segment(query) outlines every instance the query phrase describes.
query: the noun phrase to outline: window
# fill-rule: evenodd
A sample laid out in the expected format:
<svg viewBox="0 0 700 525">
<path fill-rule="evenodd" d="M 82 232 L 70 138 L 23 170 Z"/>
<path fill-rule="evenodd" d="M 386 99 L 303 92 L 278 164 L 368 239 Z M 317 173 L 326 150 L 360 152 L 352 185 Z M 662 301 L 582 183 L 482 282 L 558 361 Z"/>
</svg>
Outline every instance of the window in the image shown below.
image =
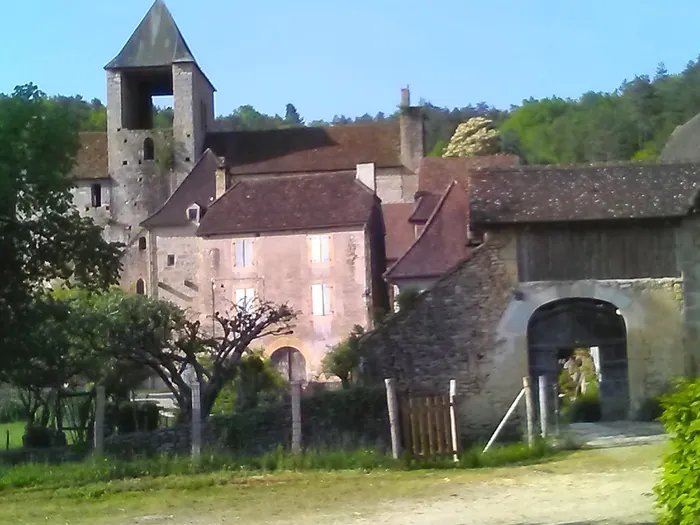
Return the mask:
<svg viewBox="0 0 700 525">
<path fill-rule="evenodd" d="M 326 284 L 314 284 L 312 287 L 312 311 L 314 316 L 325 316 L 330 315 L 331 309 L 330 286 Z"/>
<path fill-rule="evenodd" d="M 168 254 L 167 257 L 167 266 L 174 266 L 175 264 L 175 255 L 173 254 Z"/>
<path fill-rule="evenodd" d="M 311 262 L 316 263 L 330 262 L 330 236 L 326 235 L 315 235 L 311 237 Z"/>
<path fill-rule="evenodd" d="M 101 184 L 93 184 L 91 187 L 91 197 L 92 207 L 97 208 L 101 207 L 102 203 L 102 199 Z"/>
<path fill-rule="evenodd" d="M 138 279 L 137 283 L 136 284 L 136 293 L 140 295 L 144 295 L 145 293 L 145 284 L 143 279 Z"/>
<path fill-rule="evenodd" d="M 152 138 L 149 137 L 144 140 L 143 151 L 143 156 L 144 160 L 154 160 L 154 142 Z"/>
<path fill-rule="evenodd" d="M 254 288 L 242 288 L 235 290 L 235 301 L 237 308 L 242 310 L 248 312 L 252 311 L 254 305 L 255 293 Z"/>
<path fill-rule="evenodd" d="M 147 244 L 146 238 L 143 236 L 142 235 L 139 239 L 138 244 L 139 250 L 142 251 L 146 250 Z"/>
<path fill-rule="evenodd" d="M 197 222 L 199 219 L 199 207 L 195 205 L 188 208 L 187 213 L 188 220 L 191 221 Z"/>
<path fill-rule="evenodd" d="M 253 256 L 252 239 L 242 239 L 234 242 L 235 259 L 234 263 L 236 267 L 250 267 L 253 263 Z"/>
</svg>

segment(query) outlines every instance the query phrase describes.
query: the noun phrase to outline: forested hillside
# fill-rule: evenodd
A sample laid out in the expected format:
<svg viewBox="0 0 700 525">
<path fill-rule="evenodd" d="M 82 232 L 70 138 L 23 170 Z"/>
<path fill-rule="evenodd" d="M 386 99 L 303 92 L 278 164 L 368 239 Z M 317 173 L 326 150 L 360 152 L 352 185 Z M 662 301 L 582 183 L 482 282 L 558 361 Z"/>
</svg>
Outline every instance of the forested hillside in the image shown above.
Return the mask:
<svg viewBox="0 0 700 525">
<path fill-rule="evenodd" d="M 577 163 L 622 160 L 654 160 L 660 152 L 674 128 L 700 112 L 700 59 L 690 62 L 681 73 L 671 75 L 661 63 L 653 76 L 639 75 L 629 81 L 625 80 L 616 91 L 605 93 L 586 92 L 576 99 L 551 98 L 525 100 L 521 105 L 502 110 L 482 103 L 451 109 L 437 106 L 427 101 L 420 101 L 426 115 L 426 146 L 430 155 L 441 155 L 459 123 L 475 116 L 483 116 L 493 121 L 501 133 L 501 151 L 520 155 L 526 163 Z M 222 130 L 256 130 L 292 127 L 383 122 L 398 119 L 398 111 L 388 114 L 364 115 L 353 118 L 338 114 L 329 121 L 305 122 L 292 103 L 286 105 L 284 114 L 266 115 L 249 105 L 241 106 L 229 114 L 217 117 L 217 127 Z M 106 108 L 97 98 L 89 102 L 77 97 L 54 97 L 56 103 L 69 104 L 78 113 L 84 130 L 104 130 L 106 126 Z M 156 108 L 155 120 L 157 127 L 171 127 L 172 109 Z"/>
</svg>

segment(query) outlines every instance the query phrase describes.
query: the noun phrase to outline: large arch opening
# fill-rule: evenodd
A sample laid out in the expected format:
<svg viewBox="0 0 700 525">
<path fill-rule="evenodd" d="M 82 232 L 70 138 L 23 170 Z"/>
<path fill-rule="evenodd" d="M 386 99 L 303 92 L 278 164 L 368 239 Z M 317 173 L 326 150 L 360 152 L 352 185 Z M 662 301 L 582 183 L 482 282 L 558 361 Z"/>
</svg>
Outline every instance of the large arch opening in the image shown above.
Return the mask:
<svg viewBox="0 0 700 525">
<path fill-rule="evenodd" d="M 304 357 L 300 351 L 292 347 L 283 347 L 276 350 L 271 356 L 271 360 L 273 364 L 287 381 L 306 381 L 306 362 Z"/>
<path fill-rule="evenodd" d="M 529 372 L 533 386 L 537 384 L 537 378 L 542 375 L 546 376 L 548 385 L 562 385 L 560 389 L 567 402 L 585 399 L 591 402 L 597 395 L 600 402 L 600 417 L 605 420 L 626 419 L 629 409 L 629 390 L 626 327 L 624 319 L 615 305 L 608 302 L 590 298 L 567 298 L 547 303 L 536 310 L 529 320 L 527 333 Z"/>
</svg>

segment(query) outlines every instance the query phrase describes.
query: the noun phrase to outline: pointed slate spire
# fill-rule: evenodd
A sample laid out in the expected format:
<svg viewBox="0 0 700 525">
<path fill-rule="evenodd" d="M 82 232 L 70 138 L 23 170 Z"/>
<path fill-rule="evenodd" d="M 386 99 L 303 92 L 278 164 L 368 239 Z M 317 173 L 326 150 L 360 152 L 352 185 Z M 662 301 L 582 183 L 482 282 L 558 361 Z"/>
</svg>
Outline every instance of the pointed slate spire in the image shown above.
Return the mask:
<svg viewBox="0 0 700 525">
<path fill-rule="evenodd" d="M 108 70 L 113 69 L 169 66 L 177 62 L 196 62 L 179 29 L 163 0 L 156 0 L 153 5 L 119 54 L 104 67 Z"/>
</svg>

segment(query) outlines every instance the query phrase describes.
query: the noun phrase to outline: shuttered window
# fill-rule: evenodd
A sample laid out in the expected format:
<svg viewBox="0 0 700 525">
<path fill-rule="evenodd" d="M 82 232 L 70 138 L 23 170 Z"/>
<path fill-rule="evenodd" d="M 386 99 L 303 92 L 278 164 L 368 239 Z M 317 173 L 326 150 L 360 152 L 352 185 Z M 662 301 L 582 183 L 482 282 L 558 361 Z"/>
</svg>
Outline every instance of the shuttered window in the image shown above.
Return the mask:
<svg viewBox="0 0 700 525">
<path fill-rule="evenodd" d="M 326 316 L 331 314 L 331 289 L 329 285 L 325 284 L 314 284 L 312 287 L 312 311 L 314 316 Z"/>
<path fill-rule="evenodd" d="M 234 242 L 234 263 L 236 267 L 250 267 L 253 263 L 253 252 L 252 239 L 241 239 Z"/>
<path fill-rule="evenodd" d="M 311 262 L 316 263 L 330 262 L 330 239 L 329 235 L 315 235 L 310 237 L 311 247 Z"/>
</svg>

